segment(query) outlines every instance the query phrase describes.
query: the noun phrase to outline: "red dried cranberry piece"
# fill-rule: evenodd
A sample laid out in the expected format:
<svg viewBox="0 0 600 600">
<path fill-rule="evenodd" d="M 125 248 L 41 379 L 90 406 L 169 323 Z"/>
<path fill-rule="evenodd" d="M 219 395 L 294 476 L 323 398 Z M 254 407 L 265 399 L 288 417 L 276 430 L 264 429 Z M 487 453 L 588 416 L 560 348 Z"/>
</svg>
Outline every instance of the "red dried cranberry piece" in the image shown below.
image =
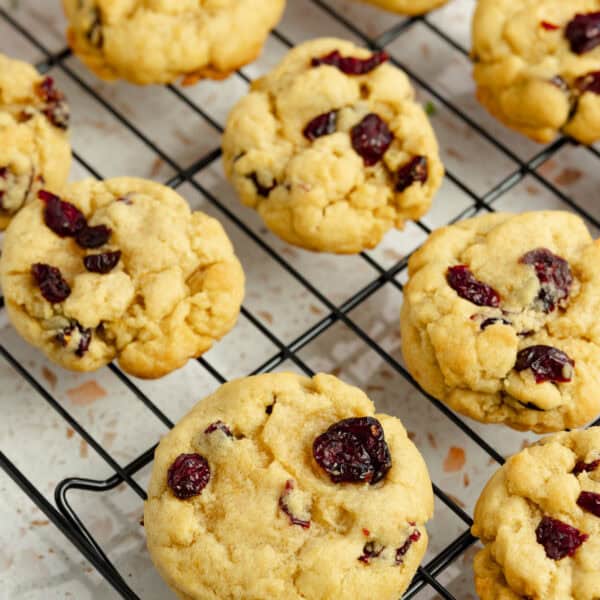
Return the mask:
<svg viewBox="0 0 600 600">
<path fill-rule="evenodd" d="M 395 189 L 398 193 L 403 191 L 415 183 L 419 182 L 424 184 L 428 178 L 428 159 L 424 156 L 414 156 L 409 162 L 398 169 L 396 176 L 396 182 Z"/>
<path fill-rule="evenodd" d="M 71 204 L 62 200 L 57 196 L 45 190 L 40 190 L 37 197 L 45 203 L 44 213 L 44 217 L 46 225 L 59 236 L 64 237 L 76 236 L 86 225 L 86 220 L 84 215 L 78 208 Z"/>
<path fill-rule="evenodd" d="M 577 500 L 577 505 L 584 510 L 600 518 L 600 494 L 592 492 L 586 491 L 582 491 L 579 496 Z"/>
<path fill-rule="evenodd" d="M 574 475 L 578 475 L 584 472 L 592 472 L 596 470 L 600 465 L 600 458 L 589 463 L 585 463 L 584 461 L 578 461 L 575 466 L 572 472 Z"/>
<path fill-rule="evenodd" d="M 600 44 L 600 12 L 594 12 L 585 14 L 577 14 L 567 25 L 565 32 L 565 37 L 569 40 L 571 49 L 575 54 L 582 54 L 590 51 Z"/>
<path fill-rule="evenodd" d="M 384 550 L 385 546 L 378 544 L 374 541 L 368 541 L 364 546 L 362 555 L 358 557 L 358 560 L 366 564 L 369 564 L 373 558 L 379 557 Z"/>
<path fill-rule="evenodd" d="M 574 83 L 576 89 L 581 93 L 588 92 L 600 94 L 600 71 L 593 71 L 577 78 Z"/>
<path fill-rule="evenodd" d="M 554 347 L 545 345 L 535 345 L 525 348 L 518 352 L 515 366 L 515 370 L 519 372 L 528 369 L 532 369 L 537 384 L 549 381 L 556 383 L 571 381 L 573 368 L 575 362 L 566 354 L 562 351 Z"/>
<path fill-rule="evenodd" d="M 573 282 L 573 276 L 568 262 L 564 259 L 554 254 L 549 250 L 545 248 L 537 248 L 527 253 L 520 258 L 520 263 L 533 266 L 537 277 L 541 285 L 540 291 L 537 298 L 544 312 L 548 313 L 554 311 L 557 305 L 569 297 L 570 288 Z"/>
<path fill-rule="evenodd" d="M 86 226 L 77 233 L 76 240 L 78 245 L 84 248 L 97 248 L 105 244 L 109 240 L 112 230 L 105 225 L 98 225 L 96 226 Z"/>
<path fill-rule="evenodd" d="M 180 454 L 169 468 L 167 476 L 167 483 L 177 498 L 182 499 L 186 499 L 200 494 L 209 482 L 211 474 L 210 468 L 206 459 L 202 456 L 198 454 Z"/>
<path fill-rule="evenodd" d="M 228 437 L 233 438 L 233 434 L 227 425 L 223 421 L 219 420 L 207 426 L 204 432 L 206 434 L 210 434 L 218 430 L 225 434 Z"/>
<path fill-rule="evenodd" d="M 350 135 L 353 148 L 363 159 L 365 166 L 371 166 L 377 163 L 383 156 L 391 144 L 394 136 L 386 124 L 379 116 L 374 113 L 370 113 L 351 129 Z"/>
<path fill-rule="evenodd" d="M 75 323 L 66 328 L 62 329 L 55 337 L 56 341 L 62 345 L 67 346 L 70 338 L 75 330 L 76 328 L 79 333 L 79 342 L 76 350 L 75 351 L 76 356 L 82 358 L 89 348 L 92 337 L 92 333 L 91 329 L 82 327 L 80 323 L 76 322 Z"/>
<path fill-rule="evenodd" d="M 544 29 L 548 31 L 554 31 L 560 29 L 560 26 L 550 22 L 546 21 L 541 21 L 540 26 Z"/>
<path fill-rule="evenodd" d="M 404 557 L 412 545 L 412 544 L 417 542 L 421 538 L 421 534 L 419 530 L 414 530 L 407 539 L 402 546 L 401 546 L 396 550 L 395 561 L 396 565 L 403 563 Z"/>
<path fill-rule="evenodd" d="M 42 112 L 54 126 L 64 129 L 68 128 L 70 117 L 70 112 L 63 93 L 54 87 L 54 80 L 50 77 L 45 77 L 37 86 L 36 91 L 46 104 L 42 110 Z"/>
<path fill-rule="evenodd" d="M 372 417 L 347 418 L 334 424 L 314 440 L 313 447 L 313 455 L 316 461 L 328 474 L 333 483 L 350 482 L 367 482 L 372 485 L 382 480 L 391 467 L 391 458 L 388 446 L 385 440 L 383 429 L 379 421 Z"/>
<path fill-rule="evenodd" d="M 64 279 L 59 269 L 50 265 L 42 263 L 37 263 L 31 266 L 31 273 L 41 292 L 43 297 L 49 302 L 54 303 L 59 303 L 64 301 L 70 295 L 71 290 L 68 284 Z"/>
<path fill-rule="evenodd" d="M 101 274 L 105 274 L 113 270 L 120 260 L 121 254 L 121 250 L 85 256 L 83 260 L 85 267 L 88 271 Z"/>
<path fill-rule="evenodd" d="M 353 75 L 363 75 L 373 70 L 381 64 L 385 62 L 389 59 L 389 55 L 383 51 L 374 52 L 368 59 L 362 59 L 351 57 L 343 57 L 338 50 L 335 50 L 319 58 L 313 58 L 310 64 L 314 67 L 322 65 L 328 65 L 336 67 L 346 74 Z"/>
<path fill-rule="evenodd" d="M 275 181 L 273 181 L 272 185 L 267 187 L 267 186 L 262 185 L 258 178 L 256 171 L 246 176 L 253 182 L 253 183 L 256 188 L 258 194 L 263 197 L 268 197 L 270 193 L 277 185 Z"/>
<path fill-rule="evenodd" d="M 488 318 L 483 321 L 480 326 L 480 330 L 484 330 L 493 325 L 496 324 L 500 323 L 504 325 L 511 326 L 512 322 L 506 319 L 502 318 Z"/>
<path fill-rule="evenodd" d="M 537 542 L 544 547 L 547 557 L 554 560 L 559 560 L 568 556 L 573 556 L 578 548 L 590 537 L 577 529 L 559 520 L 546 516 L 544 516 L 535 530 Z"/>
<path fill-rule="evenodd" d="M 304 137 L 311 141 L 323 136 L 332 134 L 336 131 L 337 125 L 337 111 L 334 110 L 320 115 L 311 120 L 306 126 L 303 131 Z"/>
<path fill-rule="evenodd" d="M 466 265 L 456 265 L 448 269 L 446 276 L 447 281 L 450 286 L 460 297 L 480 306 L 498 307 L 500 303 L 500 296 L 492 287 L 476 279 L 470 270 Z"/>
<path fill-rule="evenodd" d="M 310 526 L 310 521 L 301 519 L 295 516 L 290 509 L 287 498 L 291 494 L 295 487 L 294 480 L 287 480 L 285 486 L 284 490 L 279 499 L 279 508 L 288 516 L 289 520 L 292 525 L 297 525 L 303 528 L 308 529 Z"/>
</svg>

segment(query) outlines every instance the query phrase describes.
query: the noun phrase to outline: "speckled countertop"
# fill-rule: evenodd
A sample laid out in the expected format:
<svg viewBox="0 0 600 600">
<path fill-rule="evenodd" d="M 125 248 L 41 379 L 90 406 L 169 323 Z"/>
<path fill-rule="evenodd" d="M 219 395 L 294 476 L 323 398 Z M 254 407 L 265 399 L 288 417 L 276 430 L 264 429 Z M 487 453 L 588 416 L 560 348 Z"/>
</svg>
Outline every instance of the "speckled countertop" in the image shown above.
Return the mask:
<svg viewBox="0 0 600 600">
<path fill-rule="evenodd" d="M 365 389 L 381 410 L 400 416 L 426 459 L 434 482 L 470 514 L 484 483 L 497 467 L 494 460 L 403 378 L 395 364 L 401 363 L 398 328 L 401 289 L 389 281 L 348 313 L 349 320 L 367 335 L 361 339 L 348 324 L 338 321 L 329 327 L 330 303 L 339 307 L 381 275 L 376 266 L 389 269 L 425 240 L 424 230 L 410 223 L 404 232 L 391 232 L 377 249 L 364 256 L 340 257 L 310 254 L 286 245 L 266 231 L 255 214 L 238 204 L 216 161 L 196 175 L 199 188 L 186 184 L 178 189 L 192 205 L 220 218 L 234 242 L 248 277 L 246 308 L 283 343 L 290 343 L 315 324 L 323 322 L 323 331 L 300 350 L 299 355 L 313 370 L 329 371 Z M 594 216 L 600 216 L 596 185 L 597 157 L 586 148 L 564 144 L 537 168 L 552 185 L 547 185 L 531 174 L 520 176 L 518 160 L 528 161 L 544 149 L 497 125 L 477 104 L 465 52 L 469 45 L 469 23 L 475 0 L 455 0 L 428 17 L 429 23 L 415 22 L 386 48 L 439 98 L 417 85 L 420 98 L 428 106 L 449 174 L 424 224 L 434 228 L 462 215 L 475 215 L 474 200 L 504 181 L 508 189 L 492 202 L 496 209 L 565 208 L 563 193 Z M 71 172 L 74 180 L 90 174 L 86 165 L 102 176 L 135 175 L 166 182 L 176 171 L 159 153 L 163 152 L 184 169 L 219 145 L 219 133 L 169 88 L 103 84 L 86 71 L 75 57 L 69 56 L 50 72 L 69 97 L 73 115 L 72 142 L 78 157 Z M 0 598 L 9 600 L 68 598 L 80 600 L 118 598 L 117 594 L 5 474 L 0 470 Z M 166 428 L 109 368 L 90 374 L 71 374 L 49 363 L 18 338 L 0 310 L 0 345 L 122 466 L 155 444 Z M 0 359 L 0 449 L 52 502 L 56 483 L 71 476 L 105 479 L 113 473 L 105 461 L 5 359 Z M 107 493 L 80 492 L 69 496 L 78 514 L 135 592 L 145 600 L 174 599 L 154 570 L 145 551 L 141 500 L 124 484 Z M 402 24 L 401 18 L 350 0 L 289 0 L 285 16 L 260 60 L 243 70 L 250 79 L 268 70 L 286 51 L 285 39 L 293 43 L 325 34 L 360 40 L 359 35 L 375 37 Z M 236 329 L 204 357 L 225 378 L 248 374 L 279 352 L 247 316 L 241 316 Z M 192 361 L 180 371 L 155 382 L 134 382 L 170 419 L 176 420 L 219 383 L 200 363 Z M 58 0 L 0 0 L 0 6 L 51 53 L 63 51 L 65 26 Z M 247 90 L 247 80 L 238 74 L 221 83 L 205 82 L 179 91 L 221 125 L 230 107 Z M 427 560 L 467 530 L 466 524 L 437 500 Z M 474 598 L 471 569 L 474 546 L 438 575 L 439 581 L 461 600 Z M 44 62 L 45 54 L 0 15 L 0 51 L 36 63 Z M 467 422 L 502 455 L 510 455 L 535 439 L 534 435 Z M 212 195 L 239 217 L 253 232 L 322 293 L 320 298 L 277 262 L 208 199 Z M 126 120 L 153 142 L 153 149 L 122 122 Z M 150 472 L 147 466 L 133 477 L 143 488 Z M 342 14 L 356 29 L 352 33 L 333 16 Z M 416 598 L 440 598 L 428 586 Z M 368 342 L 377 343 L 383 350 L 377 353 Z M 510 154 L 498 148 L 490 140 L 497 140 Z M 444 39 L 434 31 L 438 27 L 448 37 Z M 279 369 L 296 369 L 285 362 Z"/>
</svg>

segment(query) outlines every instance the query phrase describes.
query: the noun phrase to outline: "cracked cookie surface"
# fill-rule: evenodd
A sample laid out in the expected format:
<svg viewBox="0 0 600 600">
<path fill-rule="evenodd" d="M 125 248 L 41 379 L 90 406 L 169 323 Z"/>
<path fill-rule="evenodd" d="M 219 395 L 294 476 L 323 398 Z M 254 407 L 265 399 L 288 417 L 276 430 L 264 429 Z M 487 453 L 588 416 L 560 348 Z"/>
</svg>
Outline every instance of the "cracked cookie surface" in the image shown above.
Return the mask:
<svg viewBox="0 0 600 600">
<path fill-rule="evenodd" d="M 595 45 L 600 39 L 600 31 L 594 24 L 600 10 L 600 0 L 481 0 L 477 4 L 473 25 L 473 57 L 475 61 L 474 74 L 479 100 L 490 112 L 506 125 L 539 142 L 549 142 L 561 131 L 586 145 L 600 140 L 600 47 Z"/>
<path fill-rule="evenodd" d="M 258 56 L 269 33 L 281 16 L 284 6 L 284 0 L 166 0 L 62 0 L 69 24 L 67 35 L 71 48 L 97 76 L 105 80 L 124 79 L 136 84 L 169 83 L 183 77 L 184 84 L 191 84 L 202 78 L 221 79 L 253 60 Z"/>
<path fill-rule="evenodd" d="M 511 457 L 503 467 L 498 470 L 485 487 L 475 509 L 473 534 L 481 538 L 484 548 L 475 556 L 474 565 L 476 589 L 481 600 L 594 600 L 600 596 L 600 573 L 598 569 L 598 554 L 600 550 L 600 513 L 588 499 L 595 499 L 600 510 L 600 428 L 595 427 L 588 430 L 553 435 Z"/>
<path fill-rule="evenodd" d="M 433 10 L 441 6 L 447 2 L 447 0 L 361 0 L 364 2 L 372 4 L 389 11 L 395 12 L 406 15 L 420 15 Z"/>
<path fill-rule="evenodd" d="M 271 599 L 276 600 L 397 599 L 409 583 L 428 545 L 425 524 L 433 512 L 432 489 L 425 463 L 397 418 L 375 413 L 373 405 L 364 393 L 329 375 L 318 375 L 310 379 L 289 373 L 256 376 L 227 383 L 195 407 L 163 439 L 156 450 L 144 520 L 149 550 L 156 567 L 180 598 L 188 600 Z M 313 443 L 334 424 L 350 417 L 381 424 L 391 459 L 391 467 L 378 482 L 334 483 L 313 456 Z"/>
<path fill-rule="evenodd" d="M 253 83 L 250 93 L 235 106 L 229 116 L 223 140 L 223 158 L 226 173 L 244 204 L 257 210 L 268 227 L 285 241 L 312 250 L 351 254 L 376 246 L 391 227 L 402 228 L 406 220 L 418 218 L 426 213 L 441 182 L 443 171 L 433 130 L 423 110 L 414 100 L 414 92 L 405 74 L 389 62 L 385 53 L 374 53 L 339 39 L 316 39 L 295 47 L 271 73 Z"/>
<path fill-rule="evenodd" d="M 19 333 L 30 343 L 40 348 L 50 359 L 67 368 L 80 371 L 94 370 L 117 358 L 121 367 L 133 375 L 150 378 L 158 377 L 184 365 L 188 359 L 201 354 L 234 326 L 243 296 L 244 276 L 229 240 L 218 221 L 198 211 L 191 212 L 185 200 L 174 191 L 157 183 L 133 178 L 117 178 L 101 182 L 87 180 L 66 186 L 60 198 L 44 191 L 17 215 L 6 232 L 0 268 L 0 276 L 9 318 Z"/>
<path fill-rule="evenodd" d="M 42 186 L 58 192 L 67 181 L 71 162 L 71 149 L 68 137 L 68 106 L 63 95 L 54 85 L 52 78 L 42 76 L 29 64 L 0 54 L 0 229 L 6 228 L 14 214 L 36 197 L 37 192 Z"/>
<path fill-rule="evenodd" d="M 541 211 L 517 215 L 498 213 L 477 217 L 435 231 L 409 261 L 409 281 L 405 287 L 401 318 L 402 350 L 408 369 L 425 390 L 463 414 L 484 422 L 503 423 L 518 429 L 529 429 L 541 432 L 576 427 L 588 422 L 600 412 L 600 331 L 596 316 L 600 309 L 600 246 L 594 243 L 583 221 L 574 214 L 556 211 Z"/>
</svg>

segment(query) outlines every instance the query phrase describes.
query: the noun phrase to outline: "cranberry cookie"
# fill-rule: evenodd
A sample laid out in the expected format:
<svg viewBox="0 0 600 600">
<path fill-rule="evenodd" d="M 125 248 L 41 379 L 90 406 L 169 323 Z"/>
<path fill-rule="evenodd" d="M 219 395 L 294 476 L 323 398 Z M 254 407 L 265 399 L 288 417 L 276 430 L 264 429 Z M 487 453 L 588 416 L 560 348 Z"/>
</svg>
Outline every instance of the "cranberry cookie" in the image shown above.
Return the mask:
<svg viewBox="0 0 600 600">
<path fill-rule="evenodd" d="M 154 182 L 130 178 L 118 178 L 101 182 L 87 180 L 67 186 L 61 198 L 44 190 L 38 193 L 39 198 L 20 211 L 7 230 L 0 267 L 0 277 L 9 318 L 19 333 L 30 343 L 42 349 L 50 359 L 67 368 L 80 371 L 95 370 L 117 357 L 124 371 L 140 377 L 155 378 L 181 367 L 189 358 L 199 356 L 234 326 L 243 296 L 244 276 L 230 242 L 219 223 L 201 212 L 191 212 L 185 200 L 172 190 Z"/>
<path fill-rule="evenodd" d="M 269 33 L 280 19 L 284 6 L 284 0 L 153 0 L 62 0 L 69 25 L 67 35 L 69 43 L 73 50 L 96 75 L 105 80 L 124 79 L 137 84 L 170 83 L 182 77 L 184 84 L 191 84 L 202 78 L 222 79 L 258 56 Z"/>
<path fill-rule="evenodd" d="M 409 261 L 409 280 L 405 288 L 401 319 L 402 348 L 408 369 L 424 389 L 456 410 L 480 421 L 506 424 L 517 429 L 545 432 L 580 426 L 600 413 L 600 268 L 600 246 L 594 243 L 582 220 L 572 213 L 548 211 L 520 214 L 488 214 L 437 230 Z"/>
<path fill-rule="evenodd" d="M 69 109 L 64 96 L 55 86 L 52 78 L 40 76 L 32 66 L 22 61 L 14 60 L 0 54 L 0 229 L 5 229 L 12 217 L 23 205 L 35 198 L 42 186 L 58 192 L 67 181 L 71 162 L 71 147 L 68 139 Z"/>
<path fill-rule="evenodd" d="M 475 61 L 474 75 L 479 99 L 488 110 L 506 125 L 540 142 L 550 142 L 560 131 L 585 144 L 590 144 L 600 139 L 600 13 L 600 0 L 480 0 L 477 4 L 473 25 L 473 57 Z"/>
<path fill-rule="evenodd" d="M 433 10 L 445 4 L 448 0 L 363 0 L 363 1 L 380 7 L 386 10 L 406 15 L 420 15 Z"/>
<path fill-rule="evenodd" d="M 600 427 L 587 430 L 553 435 L 513 456 L 489 481 L 476 505 L 473 534 L 480 537 L 485 547 L 476 555 L 474 563 L 476 589 L 482 600 L 517 600 L 523 598 L 534 600 L 594 600 L 600 597 L 600 571 L 598 567 L 598 552 L 600 548 Z"/>
<path fill-rule="evenodd" d="M 338 39 L 316 39 L 294 48 L 270 74 L 254 82 L 250 93 L 235 106 L 229 116 L 223 140 L 224 168 L 244 204 L 256 209 L 270 229 L 287 242 L 312 250 L 351 254 L 376 246 L 391 227 L 402 228 L 406 219 L 416 219 L 426 213 L 441 182 L 443 172 L 433 131 L 423 110 L 414 100 L 414 92 L 405 74 L 389 63 L 386 52 L 373 52 Z"/>
<path fill-rule="evenodd" d="M 397 418 L 374 414 L 374 406 L 364 393 L 327 374 L 310 379 L 289 373 L 256 376 L 227 383 L 193 409 L 157 446 L 144 517 L 149 550 L 156 567 L 181 599 L 193 600 L 215 599 L 278 600 L 369 599 L 396 600 L 408 586 L 427 548 L 426 523 L 433 511 L 432 489 L 425 463 Z"/>
</svg>

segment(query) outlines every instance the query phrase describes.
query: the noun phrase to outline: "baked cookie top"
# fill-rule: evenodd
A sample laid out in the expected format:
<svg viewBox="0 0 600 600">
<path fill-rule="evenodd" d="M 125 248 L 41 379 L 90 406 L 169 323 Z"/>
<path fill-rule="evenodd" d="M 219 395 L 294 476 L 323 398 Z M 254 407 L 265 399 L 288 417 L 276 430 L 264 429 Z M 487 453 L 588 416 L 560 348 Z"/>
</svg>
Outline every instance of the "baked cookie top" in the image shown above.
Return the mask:
<svg viewBox="0 0 600 600">
<path fill-rule="evenodd" d="M 253 83 L 250 93 L 239 101 L 230 114 L 223 139 L 223 156 L 225 168 L 243 203 L 257 210 L 269 228 L 287 242 L 312 250 L 345 253 L 354 253 L 377 245 L 386 231 L 394 226 L 401 228 L 407 219 L 416 219 L 427 211 L 443 175 L 436 139 L 424 111 L 414 100 L 414 92 L 405 74 L 391 64 L 384 52 L 372 52 L 346 41 L 330 38 L 309 41 L 294 48 L 271 73 Z"/>
<path fill-rule="evenodd" d="M 549 142 L 561 131 L 587 145 L 600 138 L 600 0 L 480 0 L 477 4 L 473 25 L 473 57 L 475 61 L 474 77 L 478 86 L 478 95 L 482 103 L 505 124 L 540 142 Z"/>
<path fill-rule="evenodd" d="M 202 78 L 221 79 L 257 57 L 270 31 L 280 19 L 284 6 L 284 0 L 158 0 L 62 0 L 69 24 L 67 34 L 69 42 L 74 51 L 96 75 L 107 80 L 124 79 L 137 84 L 168 83 L 182 77 L 185 84 L 191 84 Z"/>
<path fill-rule="evenodd" d="M 421 15 L 441 6 L 447 2 L 447 0 L 363 0 L 363 1 L 380 7 L 387 10 L 407 15 Z"/>
<path fill-rule="evenodd" d="M 117 178 L 102 182 L 87 180 L 67 186 L 60 198 L 42 189 L 37 200 L 26 206 L 15 218 L 6 232 L 0 268 L 0 278 L 10 321 L 27 341 L 43 350 L 50 359 L 67 368 L 83 371 L 95 370 L 117 357 L 123 370 L 140 377 L 158 377 L 182 366 L 189 358 L 199 356 L 235 324 L 243 296 L 244 276 L 230 242 L 219 223 L 201 212 L 191 212 L 185 200 L 172 190 L 154 182 L 131 178 Z"/>
<path fill-rule="evenodd" d="M 480 537 L 485 547 L 476 555 L 474 563 L 476 589 L 482 600 L 519 600 L 524 597 L 533 600 L 593 600 L 600 597 L 600 572 L 598 568 L 598 553 L 600 549 L 600 427 L 553 435 L 513 456 L 489 481 L 477 504 L 474 517 L 473 534 Z"/>
<path fill-rule="evenodd" d="M 488 214 L 437 230 L 409 261 L 409 280 L 405 288 L 401 319 L 402 349 L 409 370 L 425 390 L 466 415 L 485 422 L 502 422 L 515 428 L 539 431 L 555 431 L 582 425 L 600 412 L 600 330 L 597 317 L 600 310 L 600 247 L 594 243 L 582 220 L 570 212 L 541 211 L 514 215 L 506 213 Z"/>
<path fill-rule="evenodd" d="M 377 598 L 384 600 L 396 600 L 409 583 L 428 545 L 425 524 L 433 512 L 433 494 L 425 463 L 397 418 L 375 413 L 373 404 L 362 391 L 326 374 L 310 379 L 289 373 L 256 376 L 227 383 L 191 410 L 157 446 L 144 520 L 150 554 L 160 573 L 181 598 L 301 600 Z"/>
<path fill-rule="evenodd" d="M 71 150 L 67 133 L 69 122 L 69 109 L 64 96 L 55 86 L 52 77 L 42 77 L 30 64 L 0 55 L 0 229 L 4 229 L 12 217 L 23 205 L 36 197 L 37 192 L 42 186 L 58 191 L 66 182 L 71 164 Z"/>
</svg>

